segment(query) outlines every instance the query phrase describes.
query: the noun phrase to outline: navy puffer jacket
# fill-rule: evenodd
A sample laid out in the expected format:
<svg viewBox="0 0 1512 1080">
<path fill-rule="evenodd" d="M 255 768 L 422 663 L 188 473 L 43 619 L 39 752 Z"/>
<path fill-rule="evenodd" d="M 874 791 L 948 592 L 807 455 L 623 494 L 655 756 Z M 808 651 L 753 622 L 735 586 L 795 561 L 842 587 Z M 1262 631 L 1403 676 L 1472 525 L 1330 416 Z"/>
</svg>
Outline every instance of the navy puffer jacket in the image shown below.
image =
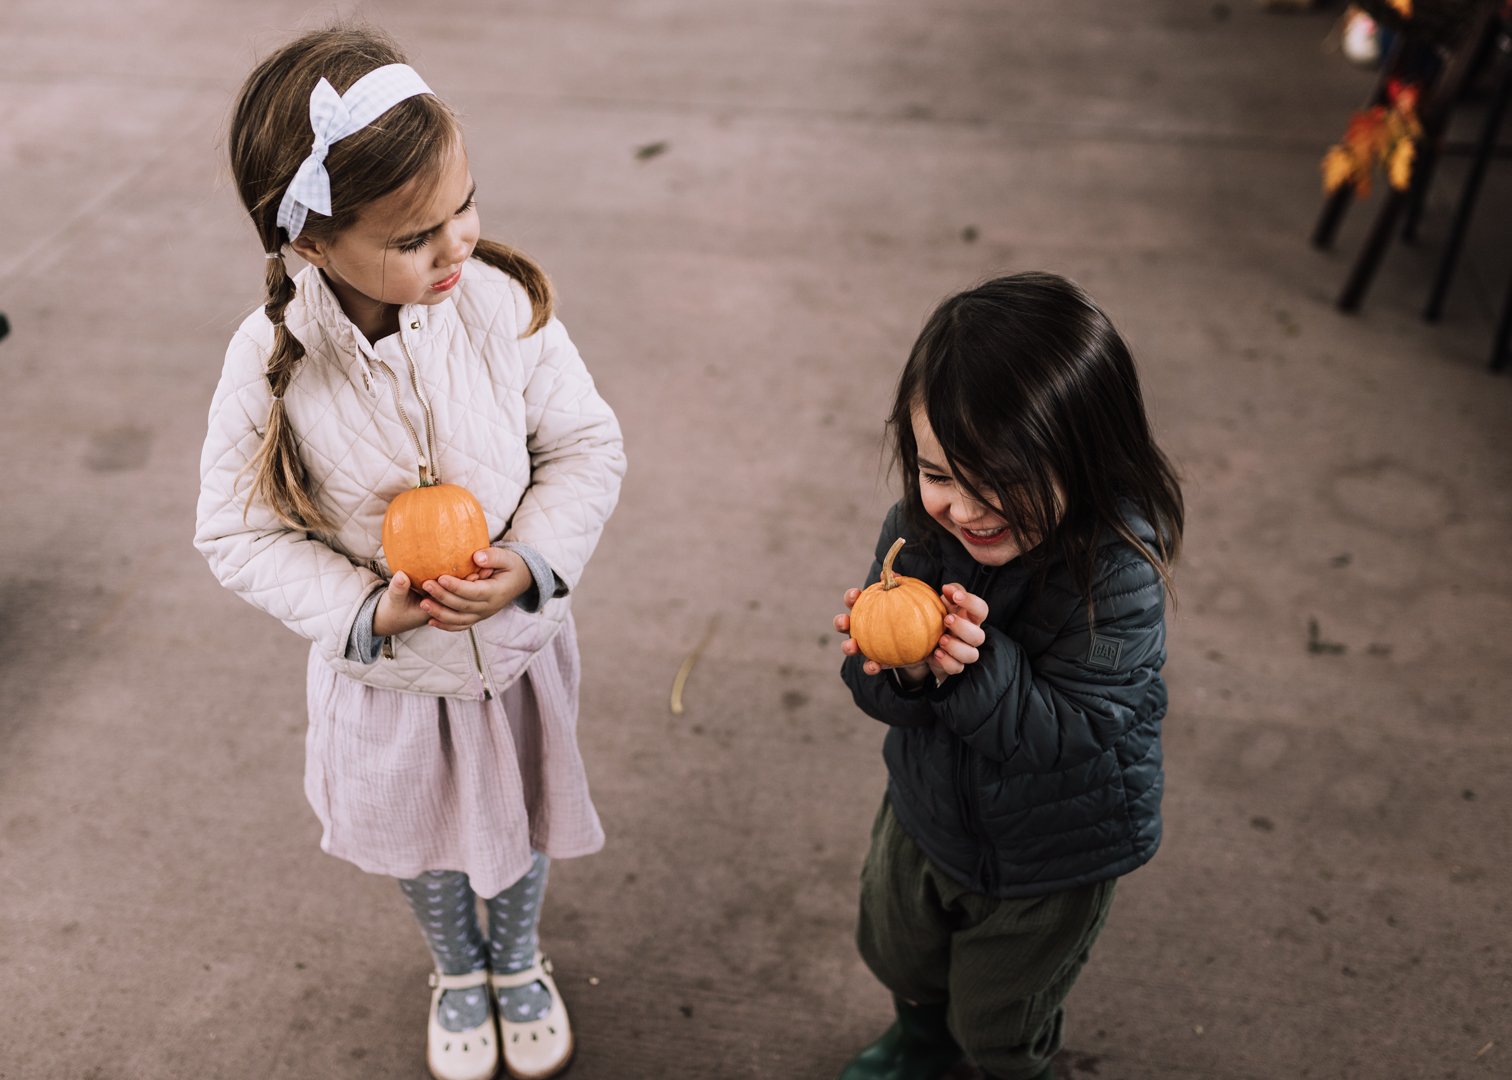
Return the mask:
<svg viewBox="0 0 1512 1080">
<path fill-rule="evenodd" d="M 935 689 L 905 692 L 890 672 L 868 677 L 861 657 L 847 657 L 841 672 L 861 710 L 890 726 L 884 742 L 891 805 L 902 826 L 936 866 L 973 891 L 1002 898 L 1031 897 L 1113 878 L 1133 870 L 1153 857 L 1161 837 L 1160 803 L 1163 784 L 1160 725 L 1166 709 L 1163 582 L 1150 564 L 1116 535 L 1101 547 L 1093 592 L 1094 623 L 1064 561 L 1050 563 L 1042 591 L 1022 558 L 1002 567 L 981 566 L 954 538 L 942 537 L 935 557 L 906 532 L 901 503 L 886 517 L 867 585 L 880 581 L 882 559 L 899 534 L 911 540 L 895 560 L 894 571 L 921 579 L 937 589 L 954 582 L 986 600 L 989 610 L 979 660 Z M 1154 549 L 1154 530 L 1131 510 L 1125 517 L 1136 536 Z"/>
</svg>

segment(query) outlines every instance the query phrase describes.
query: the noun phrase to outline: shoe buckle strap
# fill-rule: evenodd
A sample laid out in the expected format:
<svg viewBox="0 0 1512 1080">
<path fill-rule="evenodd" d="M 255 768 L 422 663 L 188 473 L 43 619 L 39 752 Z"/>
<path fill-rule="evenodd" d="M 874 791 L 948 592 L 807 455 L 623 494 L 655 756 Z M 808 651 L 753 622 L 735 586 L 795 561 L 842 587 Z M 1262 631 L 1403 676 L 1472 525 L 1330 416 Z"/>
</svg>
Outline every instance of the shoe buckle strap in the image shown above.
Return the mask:
<svg viewBox="0 0 1512 1080">
<path fill-rule="evenodd" d="M 433 971 L 429 974 L 429 986 L 433 989 L 439 988 L 444 990 L 476 988 L 485 985 L 489 979 L 489 973 L 487 968 L 461 975 L 448 975 Z"/>
<path fill-rule="evenodd" d="M 491 984 L 498 989 L 502 989 L 526 986 L 533 982 L 539 981 L 553 972 L 552 962 L 538 953 L 534 964 L 518 972 L 510 973 L 498 973 L 491 976 Z"/>
</svg>

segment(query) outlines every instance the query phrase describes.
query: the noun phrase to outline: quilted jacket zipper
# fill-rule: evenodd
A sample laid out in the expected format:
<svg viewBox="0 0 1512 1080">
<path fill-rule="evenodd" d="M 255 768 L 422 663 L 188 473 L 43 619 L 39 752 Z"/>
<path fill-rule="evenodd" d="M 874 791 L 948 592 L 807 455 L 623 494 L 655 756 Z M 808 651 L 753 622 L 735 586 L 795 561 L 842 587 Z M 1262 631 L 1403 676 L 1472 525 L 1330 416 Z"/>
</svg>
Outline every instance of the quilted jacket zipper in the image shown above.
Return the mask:
<svg viewBox="0 0 1512 1080">
<path fill-rule="evenodd" d="M 469 626 L 468 633 L 471 643 L 474 663 L 484 690 L 484 701 L 492 700 L 492 693 L 489 679 L 478 639 L 473 628 Z"/>
<path fill-rule="evenodd" d="M 442 483 L 442 479 L 437 464 L 435 449 L 433 412 L 419 384 L 417 367 L 401 329 L 398 335 L 409 369 L 411 385 L 423 411 L 426 439 L 423 446 L 418 434 L 403 405 L 398 377 L 387 363 L 375 357 L 376 362 L 388 376 L 393 388 L 396 408 L 416 450 L 419 475 L 422 486 Z M 492 700 L 493 696 L 486 666 L 474 628 L 468 627 L 468 634 L 474 666 L 483 688 L 484 701 Z M 384 653 L 389 658 L 393 658 L 391 637 L 385 645 Z"/>
<path fill-rule="evenodd" d="M 375 362 L 388 376 L 393 386 L 396 408 L 403 423 L 409 434 L 417 454 L 417 466 L 422 486 L 439 482 L 439 476 L 433 466 L 433 455 L 431 460 L 427 459 L 425 447 L 421 443 L 415 428 L 409 418 L 400 397 L 401 392 L 397 376 L 385 361 L 375 358 Z M 429 421 L 428 410 L 426 416 Z"/>
<path fill-rule="evenodd" d="M 401 328 L 399 335 L 400 345 L 408 363 L 412 387 L 423 411 L 432 473 L 434 483 L 441 483 L 440 474 L 436 467 L 437 457 L 435 450 L 434 432 L 435 427 L 431 408 L 420 387 L 417 368 Z M 412 425 L 410 429 L 413 435 L 414 430 Z"/>
</svg>

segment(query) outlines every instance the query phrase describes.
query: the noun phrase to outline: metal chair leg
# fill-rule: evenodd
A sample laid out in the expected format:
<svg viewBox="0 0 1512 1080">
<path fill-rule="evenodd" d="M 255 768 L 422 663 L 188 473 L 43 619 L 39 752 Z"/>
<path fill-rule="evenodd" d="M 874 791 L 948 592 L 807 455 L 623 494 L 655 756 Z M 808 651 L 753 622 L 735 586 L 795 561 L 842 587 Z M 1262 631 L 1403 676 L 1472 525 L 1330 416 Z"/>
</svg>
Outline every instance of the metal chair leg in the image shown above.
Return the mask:
<svg viewBox="0 0 1512 1080">
<path fill-rule="evenodd" d="M 1336 304 L 1340 312 L 1353 313 L 1358 310 L 1388 247 L 1397 222 L 1406 206 L 1408 199 L 1408 193 L 1390 189 Z"/>
<path fill-rule="evenodd" d="M 1437 163 L 1442 153 L 1442 140 L 1426 141 L 1422 149 L 1422 154 L 1413 171 L 1406 214 L 1401 234 L 1404 243 L 1412 244 L 1418 240 L 1418 229 Z"/>
<path fill-rule="evenodd" d="M 1489 367 L 1492 372 L 1501 372 L 1512 358 L 1512 282 L 1509 282 L 1508 293 L 1502 309 L 1493 341 Z"/>
<path fill-rule="evenodd" d="M 1477 147 L 1458 202 L 1454 219 L 1436 273 L 1430 296 L 1423 317 L 1430 323 L 1440 320 L 1451 281 L 1474 210 L 1475 205 L 1512 93 L 1512 59 L 1504 65 L 1486 113 Z"/>
<path fill-rule="evenodd" d="M 1321 250 L 1328 250 L 1332 245 L 1354 194 L 1351 185 L 1345 184 L 1327 198 L 1311 238 L 1311 245 Z"/>
</svg>

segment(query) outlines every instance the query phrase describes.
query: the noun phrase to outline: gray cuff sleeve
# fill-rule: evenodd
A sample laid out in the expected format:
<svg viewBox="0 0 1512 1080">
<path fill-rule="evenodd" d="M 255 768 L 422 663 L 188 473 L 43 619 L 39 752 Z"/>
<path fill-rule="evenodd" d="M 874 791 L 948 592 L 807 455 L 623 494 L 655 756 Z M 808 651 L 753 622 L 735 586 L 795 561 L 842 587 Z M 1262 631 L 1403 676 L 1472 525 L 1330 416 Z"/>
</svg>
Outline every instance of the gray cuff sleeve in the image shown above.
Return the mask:
<svg viewBox="0 0 1512 1080">
<path fill-rule="evenodd" d="M 568 586 L 555 575 L 544 556 L 530 545 L 517 542 L 503 542 L 494 546 L 512 551 L 524 560 L 531 573 L 534 583 L 532 587 L 514 600 L 513 604 L 528 613 L 538 613 L 544 607 L 546 600 L 563 597 L 568 594 Z"/>
<path fill-rule="evenodd" d="M 359 611 L 353 625 L 345 651 L 345 660 L 367 664 L 375 663 L 379 658 L 385 638 L 373 636 L 373 625 L 376 609 L 386 587 L 380 586 L 372 592 Z"/>
</svg>

